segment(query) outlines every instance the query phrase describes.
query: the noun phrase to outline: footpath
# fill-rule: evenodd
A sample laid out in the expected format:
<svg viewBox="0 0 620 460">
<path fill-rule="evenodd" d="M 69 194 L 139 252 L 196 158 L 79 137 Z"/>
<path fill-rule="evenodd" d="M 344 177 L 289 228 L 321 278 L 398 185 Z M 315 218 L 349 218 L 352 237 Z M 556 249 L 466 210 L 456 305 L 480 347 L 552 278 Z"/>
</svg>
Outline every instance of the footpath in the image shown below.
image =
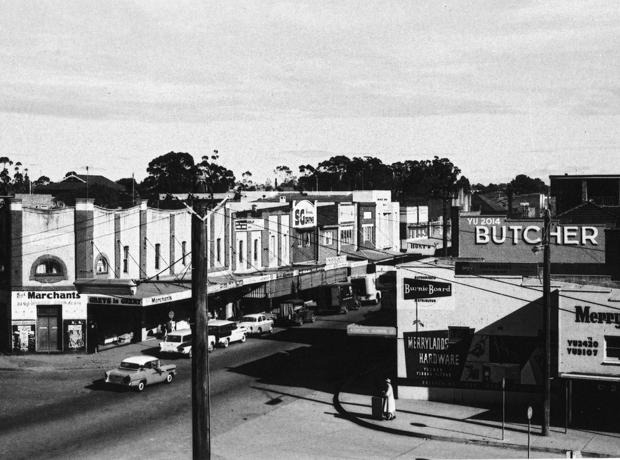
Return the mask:
<svg viewBox="0 0 620 460">
<path fill-rule="evenodd" d="M 518 415 L 511 413 L 504 425 L 504 439 L 502 439 L 502 413 L 495 408 L 400 399 L 396 400 L 396 418 L 387 422 L 372 417 L 372 396 L 376 394 L 376 386 L 386 375 L 387 368 L 378 367 L 344 382 L 333 398 L 332 404 L 341 417 L 369 430 L 373 430 L 375 434 L 386 433 L 425 440 L 465 444 L 498 449 L 518 450 L 523 452 L 523 458 L 527 458 L 528 444 L 528 421 L 525 413 Z M 609 432 L 569 428 L 566 432 L 564 426 L 552 426 L 550 436 L 541 436 L 540 425 L 532 424 L 529 437 L 529 448 L 533 456 L 566 457 L 574 456 L 593 457 L 620 457 L 620 431 L 616 422 Z M 53 354 L 47 355 L 0 355 L 0 372 L 21 371 L 40 372 L 79 369 L 109 369 L 117 365 L 124 357 L 139 354 L 146 348 L 152 348 L 153 343 L 146 342 L 113 348 L 90 355 Z M 318 406 L 319 413 L 310 416 L 315 419 L 330 417 L 322 406 Z"/>
</svg>

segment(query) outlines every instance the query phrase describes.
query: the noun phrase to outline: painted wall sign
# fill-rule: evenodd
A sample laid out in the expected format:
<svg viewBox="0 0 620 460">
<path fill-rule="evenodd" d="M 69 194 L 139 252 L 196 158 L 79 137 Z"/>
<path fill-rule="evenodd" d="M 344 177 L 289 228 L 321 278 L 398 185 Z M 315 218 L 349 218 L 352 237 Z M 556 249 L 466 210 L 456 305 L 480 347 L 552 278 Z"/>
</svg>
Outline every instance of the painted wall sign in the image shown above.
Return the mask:
<svg viewBox="0 0 620 460">
<path fill-rule="evenodd" d="M 414 279 L 408 278 L 404 278 L 403 283 L 403 289 L 404 299 L 432 299 L 440 297 L 448 297 L 452 296 L 452 284 L 428 279 L 420 279 L 423 277 L 418 277 Z"/>
<path fill-rule="evenodd" d="M 463 258 L 475 258 L 484 262 L 515 263 L 542 263 L 543 252 L 536 254 L 531 250 L 536 246 L 542 244 L 544 223 L 542 219 L 508 219 L 504 216 L 498 217 L 464 217 L 459 218 L 459 256 Z M 604 270 L 605 258 L 605 225 L 562 225 L 552 220 L 549 238 L 552 254 L 552 264 L 587 264 L 591 266 L 600 265 L 600 270 Z"/>
<path fill-rule="evenodd" d="M 338 209 L 338 223 L 342 224 L 345 223 L 353 223 L 355 220 L 355 207 L 352 203 L 348 205 L 340 205 Z"/>
<path fill-rule="evenodd" d="M 303 228 L 311 228 L 316 226 L 316 208 L 314 204 L 306 200 L 297 202 L 293 202 L 293 227 L 298 229 Z"/>
<path fill-rule="evenodd" d="M 616 311 L 591 311 L 591 306 L 583 306 L 575 305 L 575 322 L 580 323 L 605 324 L 614 324 L 616 329 L 620 329 L 620 313 Z"/>
</svg>

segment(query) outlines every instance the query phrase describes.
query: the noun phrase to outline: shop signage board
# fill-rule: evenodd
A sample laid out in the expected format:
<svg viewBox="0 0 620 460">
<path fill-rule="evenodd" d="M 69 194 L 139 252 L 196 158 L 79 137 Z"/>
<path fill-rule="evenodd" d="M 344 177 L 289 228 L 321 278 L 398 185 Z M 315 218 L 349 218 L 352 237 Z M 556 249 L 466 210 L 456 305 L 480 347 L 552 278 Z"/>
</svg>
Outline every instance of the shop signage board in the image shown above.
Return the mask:
<svg viewBox="0 0 620 460">
<path fill-rule="evenodd" d="M 235 231 L 261 231 L 265 229 L 265 223 L 264 219 L 235 219 Z"/>
<path fill-rule="evenodd" d="M 317 225 L 316 212 L 316 205 L 308 200 L 303 200 L 301 201 L 294 201 L 292 209 L 293 215 L 293 223 L 292 227 L 296 229 L 309 229 L 314 227 Z"/>
<path fill-rule="evenodd" d="M 474 276 L 534 276 L 538 275 L 538 264 L 534 263 L 497 263 L 475 262 L 456 262 L 455 267 L 455 274 L 461 276 L 471 275 Z"/>
</svg>

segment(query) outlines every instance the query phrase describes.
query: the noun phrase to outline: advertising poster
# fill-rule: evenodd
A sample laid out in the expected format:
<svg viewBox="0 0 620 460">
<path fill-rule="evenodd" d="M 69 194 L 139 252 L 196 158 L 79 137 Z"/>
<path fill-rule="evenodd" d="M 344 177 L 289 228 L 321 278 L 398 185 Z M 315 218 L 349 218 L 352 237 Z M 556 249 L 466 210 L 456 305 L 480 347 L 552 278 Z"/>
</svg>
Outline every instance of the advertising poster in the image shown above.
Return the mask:
<svg viewBox="0 0 620 460">
<path fill-rule="evenodd" d="M 76 352 L 80 352 L 85 351 L 85 329 L 86 325 L 84 320 L 67 320 L 65 323 L 65 350 Z"/>
<path fill-rule="evenodd" d="M 14 322 L 12 327 L 13 331 L 13 352 L 35 352 L 35 320 L 32 321 L 20 321 Z"/>
</svg>

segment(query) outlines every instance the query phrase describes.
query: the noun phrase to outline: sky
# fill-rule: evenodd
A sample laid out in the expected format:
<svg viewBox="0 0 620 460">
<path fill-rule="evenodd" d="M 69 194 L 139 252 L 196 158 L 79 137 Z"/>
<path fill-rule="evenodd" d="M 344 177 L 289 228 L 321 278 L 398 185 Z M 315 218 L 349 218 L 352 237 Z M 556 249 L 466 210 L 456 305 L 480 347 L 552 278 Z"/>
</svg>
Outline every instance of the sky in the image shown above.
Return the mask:
<svg viewBox="0 0 620 460">
<path fill-rule="evenodd" d="M 315 165 L 333 156 L 376 157 L 386 163 L 447 157 L 474 184 L 509 182 L 519 173 L 543 179 L 559 174 L 620 174 L 620 78 L 620 11 L 617 1 L 455 0 L 450 2 L 398 0 L 323 1 L 279 0 L 208 2 L 186 1 L 40 1 L 0 0 L 0 156 L 22 163 L 33 180 L 44 175 L 57 182 L 69 171 L 102 175 L 114 180 L 133 176 L 143 181 L 150 161 L 171 151 L 190 153 L 197 162 L 218 149 L 221 164 L 233 170 L 238 179 L 249 170 L 255 183 L 273 179 L 276 166 L 285 165 L 297 172 L 299 164 Z"/>
</svg>

